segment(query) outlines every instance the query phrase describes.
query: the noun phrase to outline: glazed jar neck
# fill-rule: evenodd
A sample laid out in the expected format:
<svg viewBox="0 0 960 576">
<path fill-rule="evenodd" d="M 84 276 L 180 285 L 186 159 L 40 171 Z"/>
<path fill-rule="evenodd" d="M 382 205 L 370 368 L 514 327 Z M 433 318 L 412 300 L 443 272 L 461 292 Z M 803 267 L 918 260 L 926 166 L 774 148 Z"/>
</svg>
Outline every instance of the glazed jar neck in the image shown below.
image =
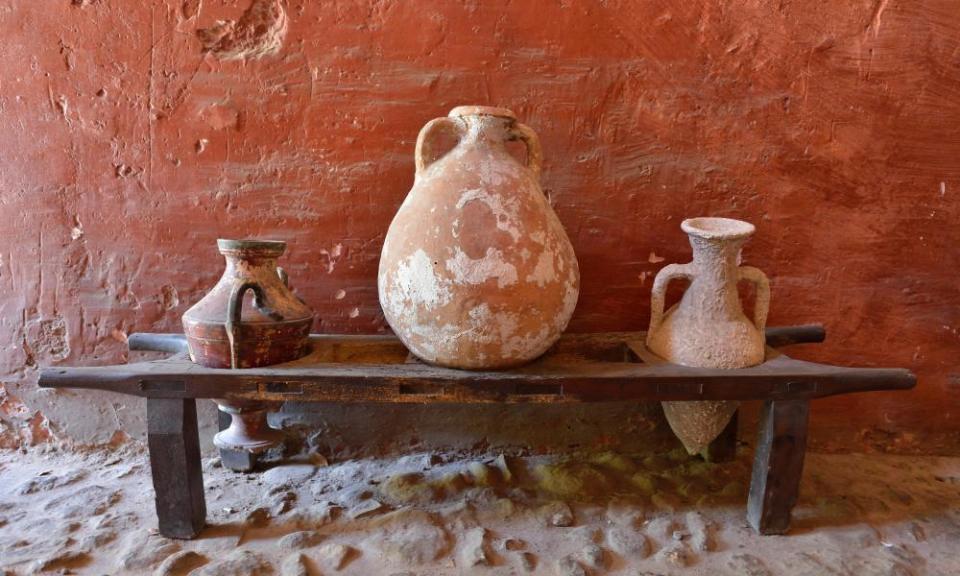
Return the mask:
<svg viewBox="0 0 960 576">
<path fill-rule="evenodd" d="M 504 148 L 505 142 L 512 138 L 510 132 L 516 120 L 508 118 L 486 115 L 466 115 L 459 118 L 466 128 L 460 143 L 477 146 Z"/>
<path fill-rule="evenodd" d="M 261 254 L 246 254 L 235 252 L 223 253 L 226 260 L 226 265 L 224 276 L 231 277 L 245 276 L 255 269 L 263 269 L 276 270 L 278 258 L 273 256 L 265 256 Z"/>
<path fill-rule="evenodd" d="M 737 284 L 739 279 L 739 268 L 742 248 L 747 238 L 725 239 L 707 239 L 691 236 L 690 241 L 693 251 L 694 276 L 689 290 L 716 293 L 721 295 L 724 306 L 728 311 L 742 312 Z"/>
</svg>

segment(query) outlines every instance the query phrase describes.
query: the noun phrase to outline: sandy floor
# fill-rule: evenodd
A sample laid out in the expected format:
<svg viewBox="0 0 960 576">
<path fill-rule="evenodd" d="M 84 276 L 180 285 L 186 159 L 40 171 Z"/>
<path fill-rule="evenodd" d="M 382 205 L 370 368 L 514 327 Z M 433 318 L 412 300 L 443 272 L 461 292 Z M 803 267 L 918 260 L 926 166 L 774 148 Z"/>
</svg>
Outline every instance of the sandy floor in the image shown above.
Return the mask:
<svg viewBox="0 0 960 576">
<path fill-rule="evenodd" d="M 325 464 L 321 458 L 287 461 L 266 472 L 246 475 L 223 469 L 215 457 L 204 460 L 209 527 L 197 541 L 171 541 L 156 535 L 151 481 L 144 451 L 130 446 L 121 452 L 0 454 L 0 573 L 159 574 L 235 575 L 250 574 L 590 574 L 885 575 L 960 575 L 960 459 L 859 455 L 809 455 L 793 529 L 788 537 L 754 536 L 743 518 L 749 475 L 749 454 L 744 450 L 736 462 L 712 465 L 677 454 L 637 457 L 608 453 L 555 457 L 485 456 L 436 453 Z"/>
</svg>

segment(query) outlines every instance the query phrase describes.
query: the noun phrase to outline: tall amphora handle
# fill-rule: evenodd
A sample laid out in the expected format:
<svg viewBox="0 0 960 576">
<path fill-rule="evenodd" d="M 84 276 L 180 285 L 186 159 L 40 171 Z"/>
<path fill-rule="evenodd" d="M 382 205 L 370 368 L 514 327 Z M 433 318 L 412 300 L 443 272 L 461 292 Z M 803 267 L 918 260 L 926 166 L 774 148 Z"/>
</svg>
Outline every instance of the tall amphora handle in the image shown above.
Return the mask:
<svg viewBox="0 0 960 576">
<path fill-rule="evenodd" d="M 670 282 L 675 279 L 690 279 L 691 277 L 688 266 L 684 264 L 670 264 L 661 269 L 656 276 L 653 285 L 651 292 L 651 310 L 650 323 L 647 335 L 648 341 L 663 322 L 666 291 Z"/>
<path fill-rule="evenodd" d="M 754 267 L 746 266 L 739 267 L 739 279 L 748 281 L 752 283 L 756 286 L 756 293 L 754 311 L 754 323 L 758 331 L 763 334 L 765 329 L 769 310 L 770 296 L 770 290 L 769 281 L 766 275 L 760 270 Z"/>
<path fill-rule="evenodd" d="M 540 141 L 536 132 L 530 127 L 521 123 L 517 123 L 511 129 L 511 135 L 512 139 L 523 141 L 527 149 L 527 167 L 533 174 L 535 179 L 539 181 L 542 164 L 542 150 Z"/>
<path fill-rule="evenodd" d="M 463 127 L 462 123 L 458 118 L 444 117 L 438 117 L 427 123 L 421 130 L 418 136 L 415 149 L 415 160 L 416 174 L 419 175 L 431 164 L 439 158 L 427 162 L 426 158 L 432 156 L 433 151 L 430 142 L 435 131 L 445 129 L 454 133 L 459 136 L 462 132 Z"/>
</svg>

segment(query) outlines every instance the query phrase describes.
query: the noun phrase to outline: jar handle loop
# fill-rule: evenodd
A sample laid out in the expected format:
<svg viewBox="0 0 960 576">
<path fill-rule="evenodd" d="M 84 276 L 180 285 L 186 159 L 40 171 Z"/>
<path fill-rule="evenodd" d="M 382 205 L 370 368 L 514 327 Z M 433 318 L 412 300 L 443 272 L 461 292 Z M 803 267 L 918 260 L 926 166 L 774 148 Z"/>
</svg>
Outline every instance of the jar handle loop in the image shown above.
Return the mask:
<svg viewBox="0 0 960 576">
<path fill-rule="evenodd" d="M 456 118 L 444 117 L 438 117 L 427 123 L 421 130 L 418 136 L 415 149 L 415 160 L 416 174 L 419 175 L 439 158 L 435 158 L 428 161 L 427 158 L 433 156 L 433 151 L 430 140 L 435 131 L 445 129 L 454 133 L 459 137 L 463 130 L 463 126 L 460 120 Z"/>
<path fill-rule="evenodd" d="M 758 331 L 763 334 L 765 330 L 769 310 L 770 296 L 770 290 L 769 281 L 766 275 L 760 270 L 754 267 L 748 266 L 743 266 L 738 269 L 739 279 L 748 281 L 752 283 L 756 286 L 756 292 L 753 321 Z"/>
<path fill-rule="evenodd" d="M 670 282 L 675 279 L 690 279 L 691 275 L 687 265 L 681 264 L 670 264 L 661 269 L 656 276 L 653 285 L 651 292 L 651 311 L 650 322 L 647 334 L 647 340 L 649 340 L 662 323 L 664 315 L 665 297 L 667 288 Z"/>
<path fill-rule="evenodd" d="M 232 369 L 237 369 L 239 365 L 239 351 L 237 343 L 241 321 L 244 294 L 251 289 L 254 294 L 253 304 L 256 309 L 274 320 L 283 321 L 283 316 L 271 309 L 265 301 L 264 293 L 259 284 L 252 282 L 244 282 L 233 286 L 228 304 L 227 317 L 224 325 L 230 349 L 230 361 Z"/>
<path fill-rule="evenodd" d="M 535 179 L 539 181 L 541 172 L 542 162 L 542 150 L 540 140 L 537 134 L 532 128 L 525 124 L 517 123 L 511 128 L 511 138 L 517 140 L 523 141 L 527 149 L 527 167 L 533 174 Z"/>
</svg>

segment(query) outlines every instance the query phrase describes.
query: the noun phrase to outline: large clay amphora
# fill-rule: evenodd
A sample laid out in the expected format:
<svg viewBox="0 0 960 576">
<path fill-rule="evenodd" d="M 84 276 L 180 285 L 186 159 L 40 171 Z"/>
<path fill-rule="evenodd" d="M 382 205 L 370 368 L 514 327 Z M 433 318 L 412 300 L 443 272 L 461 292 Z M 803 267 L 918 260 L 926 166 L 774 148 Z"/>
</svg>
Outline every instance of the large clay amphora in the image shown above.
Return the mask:
<svg viewBox="0 0 960 576">
<path fill-rule="evenodd" d="M 651 317 L 647 340 L 648 348 L 661 357 L 674 363 L 688 366 L 733 369 L 762 364 L 765 354 L 765 328 L 770 296 L 768 279 L 759 269 L 739 265 L 742 246 L 755 230 L 751 223 L 725 218 L 693 218 L 682 222 L 681 229 L 688 234 L 693 251 L 693 262 L 686 264 L 671 264 L 662 269 L 656 277 L 652 291 Z M 739 405 L 733 401 L 694 401 L 690 402 L 662 402 L 670 426 L 691 455 L 700 453 L 724 428 Z M 741 280 L 753 282 L 757 287 L 753 321 L 747 318 L 742 309 L 737 283 Z M 664 313 L 664 299 L 667 286 L 672 279 L 686 279 L 690 283 L 680 301 Z"/>
<path fill-rule="evenodd" d="M 390 225 L 382 250 L 378 279 L 379 298 L 387 321 L 404 344 L 418 357 L 433 364 L 464 369 L 494 369 L 522 364 L 541 355 L 560 337 L 574 310 L 579 292 L 579 269 L 572 245 L 540 187 L 541 150 L 538 137 L 530 127 L 519 123 L 511 111 L 500 108 L 467 106 L 453 109 L 448 116 L 430 121 L 420 132 L 415 151 L 416 174 L 414 185 Z M 444 131 L 458 140 L 450 151 L 435 160 L 430 143 Z M 525 165 L 513 157 L 506 147 L 509 141 L 523 141 L 528 151 Z"/>
</svg>

